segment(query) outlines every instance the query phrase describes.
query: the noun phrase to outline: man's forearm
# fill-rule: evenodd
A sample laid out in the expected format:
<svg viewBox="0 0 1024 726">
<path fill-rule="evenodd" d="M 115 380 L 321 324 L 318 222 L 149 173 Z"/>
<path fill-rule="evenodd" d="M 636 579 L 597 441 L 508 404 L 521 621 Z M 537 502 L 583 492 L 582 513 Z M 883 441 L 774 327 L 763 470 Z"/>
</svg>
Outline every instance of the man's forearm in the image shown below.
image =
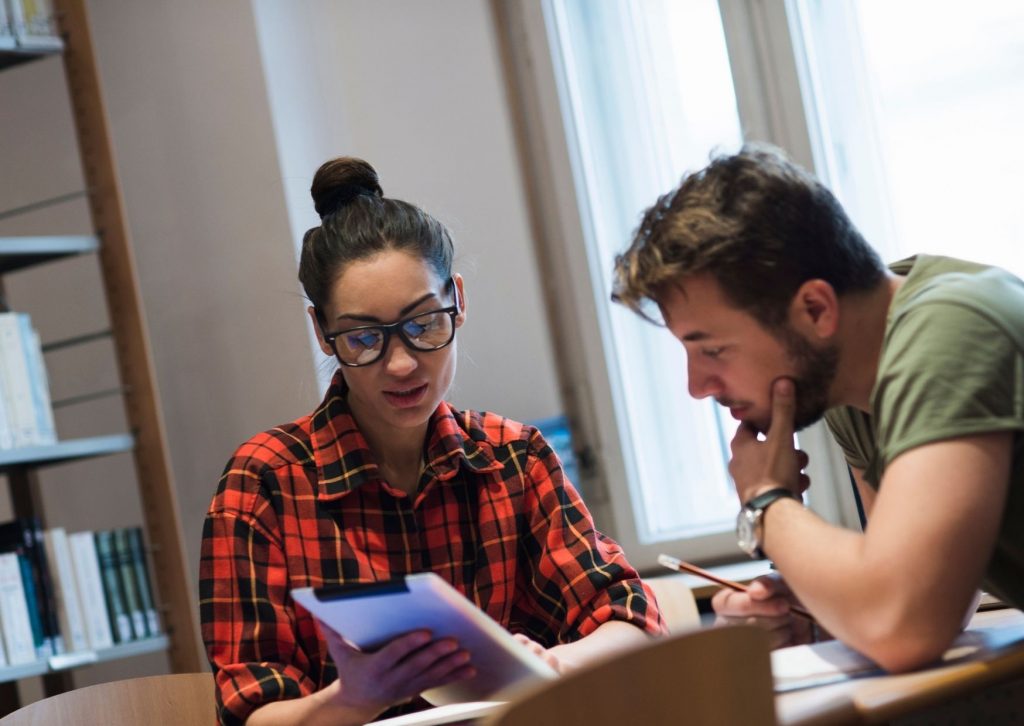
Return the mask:
<svg viewBox="0 0 1024 726">
<path fill-rule="evenodd" d="M 795 500 L 784 500 L 774 505 L 765 514 L 765 551 L 794 592 L 828 631 L 847 644 L 874 659 L 889 670 L 905 670 L 937 656 L 958 630 L 959 624 L 937 616 L 925 600 L 916 600 L 915 588 L 909 586 L 915 578 L 896 558 L 886 556 L 881 547 L 872 548 L 866 536 L 831 525 Z"/>
</svg>

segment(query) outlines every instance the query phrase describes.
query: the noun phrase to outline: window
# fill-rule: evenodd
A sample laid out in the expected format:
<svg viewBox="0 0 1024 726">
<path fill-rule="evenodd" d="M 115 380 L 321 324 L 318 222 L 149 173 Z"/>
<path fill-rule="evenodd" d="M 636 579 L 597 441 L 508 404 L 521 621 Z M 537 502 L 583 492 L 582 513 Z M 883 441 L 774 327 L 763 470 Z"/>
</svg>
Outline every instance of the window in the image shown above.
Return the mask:
<svg viewBox="0 0 1024 726">
<path fill-rule="evenodd" d="M 786 117 L 764 107 L 765 84 L 750 81 L 748 68 L 764 66 L 757 49 L 739 57 L 729 49 L 751 45 L 738 38 L 752 33 L 751 24 L 768 25 L 770 18 L 723 17 L 717 0 L 605 2 L 585 0 L 550 0 L 544 4 L 553 75 L 559 88 L 564 136 L 574 168 L 590 289 L 601 331 L 602 353 L 609 362 L 607 388 L 619 440 L 604 446 L 606 462 L 616 463 L 607 450 L 617 444 L 622 450 L 620 469 L 604 467 L 611 500 L 617 515 L 614 532 L 638 565 L 649 565 L 658 551 L 672 551 L 700 561 L 740 557 L 732 528 L 738 506 L 726 469 L 735 422 L 710 400 L 694 401 L 687 393 L 685 352 L 670 335 L 609 301 L 613 258 L 625 247 L 644 210 L 676 184 L 685 171 L 703 168 L 712 152 L 733 152 L 743 141 L 742 127 L 761 126 L 770 131 L 770 123 L 756 120 Z M 801 434 L 801 446 L 811 452 L 816 489 L 810 503 L 833 521 L 855 521 L 852 503 L 841 503 L 836 493 L 848 491 L 846 475 L 820 427 Z M 769 132 L 759 136 L 778 142 Z"/>
<path fill-rule="evenodd" d="M 1021 118 L 1024 114 L 1024 6 L 1016 0 L 988 0 L 984 3 L 938 2 L 923 0 L 800 0 L 791 3 L 791 16 L 802 44 L 805 99 L 816 124 L 818 165 L 866 235 L 891 260 L 927 251 L 1002 265 L 1019 275 L 1024 273 L 1024 223 L 1016 207 L 1024 181 L 1024 146 L 1020 142 Z"/>
<path fill-rule="evenodd" d="M 578 181 L 588 201 L 593 232 L 587 240 L 589 256 L 596 261 L 593 285 L 609 330 L 605 352 L 619 372 L 620 424 L 624 449 L 631 453 L 633 509 L 640 542 L 694 537 L 731 529 L 737 504 L 724 467 L 734 423 L 709 401 L 695 401 L 687 395 L 684 356 L 681 346 L 664 332 L 618 306 L 610 306 L 612 261 L 639 222 L 640 212 L 675 183 L 686 169 L 704 165 L 710 148 L 735 149 L 741 142 L 739 120 L 720 18 L 715 0 L 686 3 L 595 3 L 578 0 L 556 0 L 550 4 L 553 27 L 561 41 L 561 58 L 567 92 L 564 106 L 577 132 Z"/>
</svg>

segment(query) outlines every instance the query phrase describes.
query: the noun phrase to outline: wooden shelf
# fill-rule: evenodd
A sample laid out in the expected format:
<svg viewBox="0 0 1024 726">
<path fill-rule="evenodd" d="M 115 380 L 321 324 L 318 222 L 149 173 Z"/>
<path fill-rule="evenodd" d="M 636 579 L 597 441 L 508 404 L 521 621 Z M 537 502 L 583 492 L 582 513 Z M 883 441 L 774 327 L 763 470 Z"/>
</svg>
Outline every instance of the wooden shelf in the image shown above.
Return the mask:
<svg viewBox="0 0 1024 726">
<path fill-rule="evenodd" d="M 89 235 L 73 235 L 71 236 L 42 236 L 0 237 L 0 274 L 9 272 L 64 257 L 94 252 L 99 249 L 99 242 L 97 237 Z"/>
<path fill-rule="evenodd" d="M 19 44 L 12 36 L 0 37 L 0 69 L 28 62 L 61 53 L 63 49 L 63 44 L 60 38 L 33 38 Z"/>
<path fill-rule="evenodd" d="M 51 0 L 58 31 L 53 37 L 23 35 L 0 37 L 0 69 L 57 54 L 61 56 L 85 190 L 67 193 L 0 211 L 0 219 L 13 218 L 81 197 L 87 203 L 93 236 L 0 236 L 0 275 L 63 258 L 87 254 L 96 258 L 109 320 L 109 334 L 119 378 L 116 392 L 122 397 L 129 434 L 107 435 L 61 441 L 52 445 L 0 450 L 0 474 L 4 474 L 15 518 L 37 518 L 46 529 L 45 498 L 38 468 L 110 454 L 130 453 L 144 519 L 143 527 L 151 548 L 151 581 L 167 635 L 123 644 L 102 651 L 67 654 L 22 665 L 0 667 L 0 718 L 18 708 L 20 698 L 15 680 L 40 675 L 48 696 L 74 688 L 72 673 L 81 666 L 165 649 L 172 672 L 187 673 L 203 670 L 206 661 L 199 647 L 197 611 L 170 465 L 124 203 L 116 167 L 85 0 Z M 97 339 L 98 333 L 87 331 L 48 347 L 52 348 Z M 18 183 L 18 169 L 2 169 L 0 173 L 9 183 Z M 105 496 L 105 489 L 97 489 L 97 497 Z M 81 396 L 63 403 L 84 401 Z"/>
<path fill-rule="evenodd" d="M 167 650 L 169 641 L 166 635 L 131 641 L 108 648 L 95 651 L 86 651 L 64 654 L 23 664 L 0 667 L 0 683 L 13 681 L 36 676 L 59 672 L 78 667 L 145 654 Z"/>
<path fill-rule="evenodd" d="M 6 473 L 11 470 L 27 467 L 35 468 L 100 456 L 131 451 L 135 444 L 134 437 L 128 434 L 118 434 L 61 441 L 51 445 L 24 447 L 0 451 L 0 472 Z"/>
</svg>

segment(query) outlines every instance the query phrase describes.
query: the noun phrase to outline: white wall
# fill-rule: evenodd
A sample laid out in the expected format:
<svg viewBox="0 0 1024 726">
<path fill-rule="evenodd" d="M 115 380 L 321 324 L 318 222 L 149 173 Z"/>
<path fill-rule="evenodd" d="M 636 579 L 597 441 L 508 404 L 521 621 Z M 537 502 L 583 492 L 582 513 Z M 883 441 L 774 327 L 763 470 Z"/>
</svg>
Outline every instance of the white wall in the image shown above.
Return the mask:
<svg viewBox="0 0 1024 726">
<path fill-rule="evenodd" d="M 469 320 L 460 331 L 460 363 L 451 398 L 458 406 L 493 410 L 521 420 L 561 413 L 550 335 L 541 290 L 493 23 L 486 0 L 387 0 L 369 3 L 356 0 L 253 0 L 282 171 L 296 245 L 305 229 L 317 223 L 308 191 L 314 170 L 327 158 L 344 154 L 364 157 L 378 170 L 385 194 L 416 203 L 448 225 L 456 238 L 456 269 L 466 277 Z"/>
</svg>

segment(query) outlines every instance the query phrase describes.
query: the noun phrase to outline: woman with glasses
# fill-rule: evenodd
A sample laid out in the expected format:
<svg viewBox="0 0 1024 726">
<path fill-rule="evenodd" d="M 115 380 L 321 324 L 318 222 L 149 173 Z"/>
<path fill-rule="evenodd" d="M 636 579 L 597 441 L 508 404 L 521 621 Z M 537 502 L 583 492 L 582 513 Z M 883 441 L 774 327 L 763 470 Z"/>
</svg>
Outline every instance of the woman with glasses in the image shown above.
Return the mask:
<svg viewBox="0 0 1024 726">
<path fill-rule="evenodd" d="M 600 534 L 549 445 L 536 429 L 493 414 L 456 410 L 443 400 L 455 374 L 457 329 L 467 321 L 464 279 L 452 270 L 453 247 L 447 228 L 415 206 L 383 195 L 374 169 L 364 161 L 344 157 L 323 164 L 313 180 L 312 193 L 321 222 L 304 236 L 298 276 L 311 303 L 309 312 L 321 349 L 340 364 L 323 402 L 308 416 L 258 435 L 240 447 L 226 467 L 205 522 L 201 562 L 201 615 L 203 635 L 217 684 L 218 712 L 223 723 L 275 724 L 296 723 L 362 724 L 428 689 L 474 676 L 474 664 L 457 643 L 416 632 L 400 636 L 375 652 L 359 652 L 292 604 L 291 588 L 386 580 L 419 571 L 434 571 L 559 670 L 664 630 L 653 599 L 615 542 Z"/>
</svg>

